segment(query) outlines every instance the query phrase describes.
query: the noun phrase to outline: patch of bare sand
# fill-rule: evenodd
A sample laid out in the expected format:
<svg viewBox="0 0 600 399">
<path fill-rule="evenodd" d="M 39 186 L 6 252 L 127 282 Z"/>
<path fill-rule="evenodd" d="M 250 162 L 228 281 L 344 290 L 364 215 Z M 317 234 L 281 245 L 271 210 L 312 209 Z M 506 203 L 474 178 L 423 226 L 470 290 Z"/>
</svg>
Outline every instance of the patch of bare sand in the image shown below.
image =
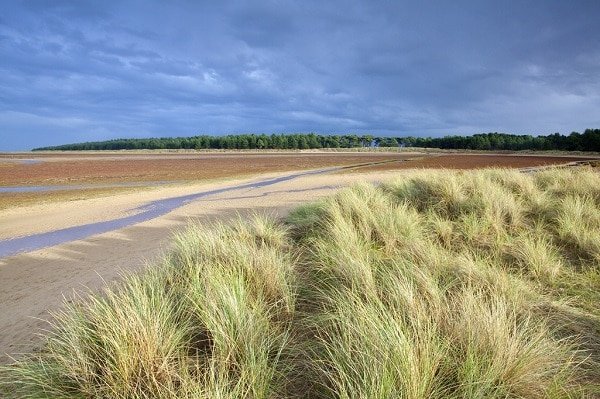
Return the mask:
<svg viewBox="0 0 600 399">
<path fill-rule="evenodd" d="M 376 172 L 378 173 L 334 174 L 306 176 L 265 187 L 237 190 L 200 199 L 175 210 L 167 215 L 126 228 L 49 248 L 0 259 L 0 301 L 2 308 L 0 315 L 0 364 L 10 362 L 9 354 L 16 357 L 36 350 L 42 342 L 38 334 L 49 327 L 49 310 L 59 310 L 65 297 L 72 298 L 74 292 L 96 290 L 118 279 L 121 273 L 136 271 L 156 261 L 162 252 L 169 248 L 172 234 L 193 219 L 201 221 L 224 220 L 254 212 L 282 215 L 303 202 L 310 201 L 332 194 L 337 188 L 359 181 L 378 181 L 387 179 L 399 172 Z M 221 182 L 204 185 L 191 185 L 161 188 L 148 192 L 118 195 L 114 197 L 82 200 L 74 204 L 47 204 L 26 209 L 18 207 L 12 215 L 0 215 L 3 237 L 9 237 L 6 231 L 24 235 L 124 216 L 134 208 L 152 200 L 202 191 L 212 188 L 229 186 L 238 182 Z M 260 179 L 274 176 L 270 174 Z"/>
</svg>

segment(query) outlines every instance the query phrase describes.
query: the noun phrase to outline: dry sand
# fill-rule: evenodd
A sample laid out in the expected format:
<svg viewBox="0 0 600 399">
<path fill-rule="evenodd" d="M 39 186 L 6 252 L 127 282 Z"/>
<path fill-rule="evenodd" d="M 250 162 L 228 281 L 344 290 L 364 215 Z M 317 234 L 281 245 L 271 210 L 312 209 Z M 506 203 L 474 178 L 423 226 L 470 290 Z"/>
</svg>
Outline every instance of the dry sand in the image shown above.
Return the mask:
<svg viewBox="0 0 600 399">
<path fill-rule="evenodd" d="M 29 353 L 39 347 L 42 342 L 38 334 L 48 328 L 49 310 L 58 310 L 66 297 L 69 301 L 75 291 L 95 290 L 117 279 L 123 271 L 134 271 L 154 262 L 169 246 L 171 234 L 195 219 L 205 222 L 216 219 L 222 220 L 251 212 L 266 212 L 281 216 L 298 204 L 331 194 L 338 186 L 345 186 L 360 180 L 377 181 L 390 177 L 394 172 L 379 172 L 367 174 L 331 174 L 307 176 L 261 188 L 238 190 L 200 199 L 161 217 L 126 228 L 81 240 L 11 257 L 0 259 L 0 301 L 2 308 L 0 315 L 0 363 L 10 362 L 9 354 L 19 358 L 19 353 Z M 65 203 L 53 203 L 3 211 L 0 215 L 1 234 L 3 238 L 26 235 L 87 223 L 120 217 L 148 201 L 256 180 L 256 178 L 201 185 L 184 185 L 176 187 L 164 187 L 138 193 L 117 195 L 108 200 L 104 198 L 90 199 Z"/>
</svg>

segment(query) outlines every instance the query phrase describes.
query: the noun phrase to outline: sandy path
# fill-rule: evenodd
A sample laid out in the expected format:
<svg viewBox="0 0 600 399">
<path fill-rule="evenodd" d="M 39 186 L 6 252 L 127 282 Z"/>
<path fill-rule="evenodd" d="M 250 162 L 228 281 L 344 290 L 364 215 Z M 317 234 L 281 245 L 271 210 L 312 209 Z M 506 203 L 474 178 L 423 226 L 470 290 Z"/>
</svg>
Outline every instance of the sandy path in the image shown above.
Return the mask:
<svg viewBox="0 0 600 399">
<path fill-rule="evenodd" d="M 282 176 L 290 174 L 291 173 L 277 173 L 263 174 L 259 176 L 242 179 L 223 179 L 206 183 L 183 183 L 179 185 L 159 186 L 139 191 L 118 194 L 107 197 L 102 197 L 60 202 L 53 202 L 10 208 L 0 211 L 0 240 L 47 232 L 54 230 L 114 219 L 139 212 L 138 208 L 150 202 L 194 193 Z"/>
<path fill-rule="evenodd" d="M 391 176 L 393 172 L 365 174 L 331 174 L 303 177 L 261 188 L 250 188 L 223 193 L 197 200 L 163 216 L 119 230 L 93 236 L 86 239 L 6 258 L 0 259 L 0 307 L 0 363 L 9 362 L 8 354 L 28 353 L 39 346 L 41 341 L 37 335 L 41 329 L 48 328 L 48 309 L 60 309 L 64 296 L 71 297 L 74 291 L 95 290 L 117 279 L 122 271 L 135 271 L 154 261 L 169 246 L 171 234 L 184 226 L 193 218 L 203 221 L 220 220 L 255 211 L 282 215 L 298 204 L 331 194 L 337 188 L 361 180 L 376 181 Z M 8 212 L 0 215 L 0 224 L 3 236 L 8 237 L 12 234 L 24 235 L 122 216 L 149 200 L 196 192 L 200 189 L 226 187 L 233 182 L 221 182 L 202 186 L 192 185 L 162 188 L 147 192 L 117 195 L 113 197 L 74 201 L 68 204 L 47 204 L 19 210 L 20 214 Z M 257 179 L 244 179 L 235 183 L 250 181 Z"/>
</svg>

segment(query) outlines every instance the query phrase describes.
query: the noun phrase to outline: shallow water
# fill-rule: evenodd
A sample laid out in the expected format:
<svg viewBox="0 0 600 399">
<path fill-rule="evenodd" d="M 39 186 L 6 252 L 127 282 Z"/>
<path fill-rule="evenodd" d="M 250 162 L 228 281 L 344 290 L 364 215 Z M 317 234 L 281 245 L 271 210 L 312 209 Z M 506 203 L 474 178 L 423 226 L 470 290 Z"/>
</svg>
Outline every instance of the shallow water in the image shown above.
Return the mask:
<svg viewBox="0 0 600 399">
<path fill-rule="evenodd" d="M 0 186 L 0 193 L 16 193 L 39 192 L 62 191 L 88 189 L 117 188 L 120 187 L 137 187 L 163 185 L 173 183 L 168 181 L 156 181 L 152 182 L 128 182 L 108 184 L 98 185 L 57 185 L 35 186 Z"/>
<path fill-rule="evenodd" d="M 0 158 L 1 163 L 2 162 L 15 162 L 30 165 L 42 163 L 44 161 L 37 159 L 30 159 L 10 158 Z"/>
<path fill-rule="evenodd" d="M 42 161 L 37 159 L 23 159 L 22 158 L 21 163 L 30 165 L 42 163 Z"/>
<path fill-rule="evenodd" d="M 87 224 L 44 233 L 0 241 L 0 258 L 6 257 L 24 252 L 28 252 L 86 238 L 90 236 L 105 233 L 150 220 L 168 213 L 188 203 L 208 196 L 236 190 L 264 187 L 291 180 L 303 176 L 321 174 L 341 169 L 342 168 L 328 168 L 318 170 L 296 173 L 284 176 L 210 190 L 182 196 L 153 201 L 136 209 L 137 213 L 133 215 L 106 221 Z"/>
</svg>

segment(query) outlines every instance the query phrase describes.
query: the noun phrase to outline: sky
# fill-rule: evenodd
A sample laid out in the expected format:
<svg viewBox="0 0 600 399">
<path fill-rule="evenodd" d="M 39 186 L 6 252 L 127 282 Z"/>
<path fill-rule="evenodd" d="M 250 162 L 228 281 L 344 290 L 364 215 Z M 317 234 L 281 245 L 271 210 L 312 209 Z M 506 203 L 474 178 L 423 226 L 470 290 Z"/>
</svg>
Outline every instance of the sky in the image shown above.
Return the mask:
<svg viewBox="0 0 600 399">
<path fill-rule="evenodd" d="M 203 134 L 301 132 L 431 136 L 498 131 L 525 134 L 565 133 L 600 127 L 600 1 L 375 1 L 205 1 L 41 1 L 0 0 L 0 150 L 25 150 L 40 146 L 127 137 L 184 136 Z"/>
</svg>

